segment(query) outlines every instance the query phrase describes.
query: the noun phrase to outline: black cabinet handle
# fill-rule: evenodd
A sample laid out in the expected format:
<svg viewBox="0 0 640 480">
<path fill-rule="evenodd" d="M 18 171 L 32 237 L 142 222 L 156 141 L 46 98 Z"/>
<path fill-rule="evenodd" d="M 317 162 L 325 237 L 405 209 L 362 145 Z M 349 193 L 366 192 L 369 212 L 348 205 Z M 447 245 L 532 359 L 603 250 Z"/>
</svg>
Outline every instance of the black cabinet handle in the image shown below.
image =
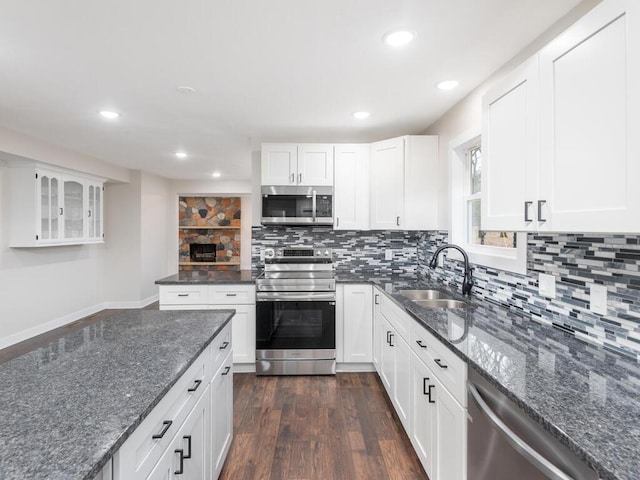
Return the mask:
<svg viewBox="0 0 640 480">
<path fill-rule="evenodd" d="M 203 381 L 199 379 L 194 381 L 195 385 L 193 387 L 189 388 L 188 387 L 188 392 L 195 392 L 198 388 L 202 382 Z"/>
<path fill-rule="evenodd" d="M 443 369 L 447 369 L 448 367 L 448 366 L 441 363 L 441 358 L 440 360 L 439 358 L 434 360 L 437 365 L 441 368 Z"/>
<path fill-rule="evenodd" d="M 235 293 L 227 293 L 226 296 L 229 297 L 235 297 L 238 295 Z"/>
<path fill-rule="evenodd" d="M 421 340 L 416 340 L 416 344 L 422 348 L 425 349 L 427 348 L 427 344 L 426 346 Z"/>
<path fill-rule="evenodd" d="M 185 460 L 184 451 L 181 449 L 176 449 L 174 452 L 179 454 L 179 465 L 178 470 L 174 471 L 174 475 L 179 475 L 184 473 L 184 458 Z"/>
<path fill-rule="evenodd" d="M 428 395 L 428 402 L 431 403 L 436 403 L 434 399 L 433 401 L 431 394 L 432 396 L 432 390 L 434 387 L 434 385 L 429 385 L 428 388 L 427 397 Z"/>
<path fill-rule="evenodd" d="M 425 395 L 429 395 L 428 391 L 427 390 L 428 387 L 426 382 L 429 381 L 429 377 L 424 377 L 423 380 L 423 394 Z"/>
<path fill-rule="evenodd" d="M 400 226 L 400 216 L 397 216 L 397 220 L 396 222 L 397 226 Z"/>
<path fill-rule="evenodd" d="M 88 210 L 88 217 L 91 217 L 91 210 Z"/>
<path fill-rule="evenodd" d="M 376 305 L 380 305 L 379 304 L 378 298 L 379 300 L 379 294 L 375 294 L 374 297 L 374 302 Z"/>
<path fill-rule="evenodd" d="M 538 200 L 537 205 L 537 213 L 538 221 L 541 222 L 546 222 L 547 220 L 542 218 L 542 207 L 546 202 L 546 200 Z"/>
<path fill-rule="evenodd" d="M 59 210 L 59 215 L 63 215 L 64 211 L 62 207 L 60 207 Z"/>
<path fill-rule="evenodd" d="M 220 374 L 223 376 L 228 375 L 229 371 L 230 373 L 231 368 L 232 367 L 228 366 L 226 368 L 225 366 L 225 371 L 222 373 Z"/>
<path fill-rule="evenodd" d="M 182 293 L 184 294 L 179 294 L 176 296 L 181 297 L 187 297 L 190 295 L 187 293 Z"/>
<path fill-rule="evenodd" d="M 191 452 L 192 448 L 191 447 L 192 443 L 191 442 L 192 438 L 191 435 L 187 435 L 183 436 L 183 439 L 187 440 L 188 452 L 188 453 L 183 455 L 183 458 L 186 459 L 190 459 L 191 457 Z"/>
<path fill-rule="evenodd" d="M 394 333 L 390 333 L 389 339 L 390 337 L 389 344 L 391 347 L 396 346 L 391 342 L 393 341 Z"/>
<path fill-rule="evenodd" d="M 389 345 L 390 343 L 390 336 L 391 332 L 389 331 L 387 331 L 387 340 L 386 340 Z"/>
<path fill-rule="evenodd" d="M 159 439 L 163 438 L 167 431 L 170 427 L 172 425 L 172 421 L 168 420 L 169 421 L 163 421 L 163 427 L 160 433 L 152 435 L 152 439 Z"/>
<path fill-rule="evenodd" d="M 534 203 L 531 201 L 525 201 L 524 204 L 524 220 L 525 222 L 529 222 L 533 221 L 529 218 L 528 214 L 529 212 L 529 206 L 530 206 Z"/>
<path fill-rule="evenodd" d="M 224 350 L 225 349 L 229 346 L 229 342 L 225 341 L 225 343 L 224 341 L 220 347 L 220 350 Z"/>
</svg>

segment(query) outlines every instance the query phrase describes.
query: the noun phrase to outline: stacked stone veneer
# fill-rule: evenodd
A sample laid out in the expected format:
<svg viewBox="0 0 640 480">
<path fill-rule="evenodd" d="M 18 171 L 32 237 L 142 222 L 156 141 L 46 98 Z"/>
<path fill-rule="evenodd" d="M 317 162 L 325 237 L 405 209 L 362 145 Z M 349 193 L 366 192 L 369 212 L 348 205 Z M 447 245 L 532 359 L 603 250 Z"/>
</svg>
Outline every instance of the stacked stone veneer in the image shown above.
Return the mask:
<svg viewBox="0 0 640 480">
<path fill-rule="evenodd" d="M 551 325 L 620 353 L 640 359 L 640 237 L 634 235 L 568 234 L 528 234 L 527 275 L 522 275 L 474 265 L 475 285 L 472 295 L 483 297 L 502 306 L 531 316 L 534 320 Z M 462 277 L 462 262 L 446 259 L 443 268 L 429 269 L 428 262 L 437 247 L 447 242 L 447 232 L 430 232 L 421 236 L 418 242 L 418 271 L 422 274 L 442 281 L 459 291 Z M 608 293 L 608 314 L 603 316 L 589 311 L 589 286 L 594 283 L 605 285 Z M 538 273 L 553 274 L 556 279 L 556 299 L 547 299 L 538 294 Z"/>
<path fill-rule="evenodd" d="M 216 262 L 240 262 L 240 228 L 226 228 L 227 227 L 240 227 L 241 217 L 241 199 L 237 197 L 179 197 L 179 263 L 190 262 L 190 244 L 216 244 Z M 212 267 L 208 266 L 187 265 L 180 265 L 180 270 L 187 270 Z M 229 266 L 217 266 L 215 267 L 228 270 Z M 183 227 L 202 227 L 196 229 Z"/>
<path fill-rule="evenodd" d="M 417 270 L 417 252 L 416 245 L 422 232 L 390 231 L 337 231 L 327 227 L 252 227 L 252 268 L 259 268 L 264 265 L 260 258 L 260 253 L 265 247 L 292 246 L 325 247 L 333 249 L 335 270 L 354 273 L 367 272 L 378 272 L 382 274 L 415 274 Z M 385 249 L 393 249 L 393 261 L 385 260 Z"/>
</svg>

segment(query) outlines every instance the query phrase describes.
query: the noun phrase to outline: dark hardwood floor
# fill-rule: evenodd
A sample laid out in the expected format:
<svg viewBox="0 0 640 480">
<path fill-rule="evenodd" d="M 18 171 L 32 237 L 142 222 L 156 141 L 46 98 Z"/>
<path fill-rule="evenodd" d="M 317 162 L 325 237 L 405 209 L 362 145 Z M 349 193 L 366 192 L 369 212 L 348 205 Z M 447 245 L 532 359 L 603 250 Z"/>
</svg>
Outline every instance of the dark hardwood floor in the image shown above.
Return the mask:
<svg viewBox="0 0 640 480">
<path fill-rule="evenodd" d="M 253 374 L 235 374 L 234 379 L 234 440 L 220 479 L 325 480 L 428 479 L 375 373 L 342 373 L 335 376 L 258 377 Z"/>
</svg>

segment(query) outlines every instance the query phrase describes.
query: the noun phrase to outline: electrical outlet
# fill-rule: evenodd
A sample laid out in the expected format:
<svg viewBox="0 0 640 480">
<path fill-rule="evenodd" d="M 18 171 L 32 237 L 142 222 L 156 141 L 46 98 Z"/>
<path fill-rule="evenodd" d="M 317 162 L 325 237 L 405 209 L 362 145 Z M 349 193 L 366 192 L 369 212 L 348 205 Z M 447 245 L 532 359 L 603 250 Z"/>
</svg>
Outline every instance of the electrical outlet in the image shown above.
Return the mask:
<svg viewBox="0 0 640 480">
<path fill-rule="evenodd" d="M 589 309 L 593 312 L 602 315 L 607 315 L 607 290 L 606 286 L 598 284 L 592 284 L 590 287 L 590 304 Z"/>
<path fill-rule="evenodd" d="M 385 252 L 385 260 L 392 260 L 393 258 L 393 251 L 390 249 L 386 249 Z"/>
<path fill-rule="evenodd" d="M 539 293 L 540 295 L 551 299 L 556 298 L 556 284 L 555 277 L 552 275 L 541 273 L 539 275 Z"/>
</svg>

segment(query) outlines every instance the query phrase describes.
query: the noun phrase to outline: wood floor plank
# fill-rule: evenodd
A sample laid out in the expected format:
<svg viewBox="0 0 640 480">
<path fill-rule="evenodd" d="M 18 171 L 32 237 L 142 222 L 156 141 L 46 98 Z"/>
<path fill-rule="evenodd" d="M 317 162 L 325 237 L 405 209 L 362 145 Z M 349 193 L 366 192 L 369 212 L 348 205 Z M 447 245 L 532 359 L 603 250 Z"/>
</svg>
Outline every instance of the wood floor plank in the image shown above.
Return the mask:
<svg viewBox="0 0 640 480">
<path fill-rule="evenodd" d="M 324 376 L 259 377 L 252 374 L 234 374 L 234 427 L 235 437 L 220 479 L 309 480 L 382 480 L 392 479 L 413 480 L 428 480 L 395 413 L 381 383 L 374 372 Z"/>
</svg>

